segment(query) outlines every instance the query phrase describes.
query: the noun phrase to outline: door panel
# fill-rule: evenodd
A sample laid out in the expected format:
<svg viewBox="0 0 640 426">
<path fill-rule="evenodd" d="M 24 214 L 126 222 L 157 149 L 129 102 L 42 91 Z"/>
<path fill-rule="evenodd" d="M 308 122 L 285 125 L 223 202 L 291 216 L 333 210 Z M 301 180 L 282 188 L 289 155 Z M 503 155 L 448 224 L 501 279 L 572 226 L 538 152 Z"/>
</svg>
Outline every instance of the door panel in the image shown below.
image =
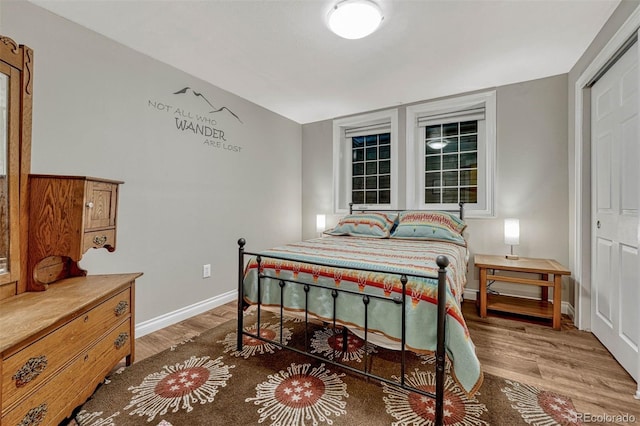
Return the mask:
<svg viewBox="0 0 640 426">
<path fill-rule="evenodd" d="M 621 244 L 620 259 L 621 259 L 620 266 L 621 277 L 620 284 L 620 313 L 621 321 L 620 334 L 623 339 L 637 351 L 638 349 L 638 338 L 640 335 L 640 316 L 638 313 L 637 301 L 640 296 L 638 289 L 637 271 L 638 267 L 638 249 Z"/>
<path fill-rule="evenodd" d="M 598 238 L 597 247 L 597 258 L 598 262 L 597 267 L 597 281 L 600 283 L 606 283 L 609 279 L 612 273 L 612 241 Z M 608 328 L 612 327 L 611 309 L 612 297 L 612 286 L 608 285 L 599 285 L 596 289 L 595 295 L 596 307 L 595 311 Z"/>
<path fill-rule="evenodd" d="M 612 206 L 611 199 L 612 194 L 611 175 L 611 154 L 612 140 L 613 138 L 611 133 L 605 133 L 597 138 L 595 142 L 596 146 L 595 152 L 598 160 L 596 163 L 596 173 L 598 174 L 597 189 L 597 203 L 598 211 L 610 210 Z"/>
<path fill-rule="evenodd" d="M 592 150 L 592 275 L 592 331 L 637 382 L 639 374 L 638 345 L 640 333 L 640 316 L 637 311 L 640 281 L 638 249 L 638 211 L 640 190 L 637 158 L 639 154 L 638 86 L 640 77 L 638 73 L 638 54 L 637 45 L 628 50 L 592 87 L 592 116 L 591 120 Z"/>
</svg>

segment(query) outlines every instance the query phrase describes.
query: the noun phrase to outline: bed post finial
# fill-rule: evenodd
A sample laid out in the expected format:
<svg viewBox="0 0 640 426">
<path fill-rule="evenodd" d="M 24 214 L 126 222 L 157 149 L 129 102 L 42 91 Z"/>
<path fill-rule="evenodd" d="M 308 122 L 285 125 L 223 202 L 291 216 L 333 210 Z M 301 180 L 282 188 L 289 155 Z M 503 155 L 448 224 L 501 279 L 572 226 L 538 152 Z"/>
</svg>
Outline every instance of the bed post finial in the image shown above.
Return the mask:
<svg viewBox="0 0 640 426">
<path fill-rule="evenodd" d="M 246 242 L 247 241 L 243 238 L 240 238 L 237 243 L 238 243 L 239 247 L 242 248 L 245 246 Z"/>
<path fill-rule="evenodd" d="M 461 220 L 464 220 L 464 202 L 459 202 L 459 216 Z"/>
<path fill-rule="evenodd" d="M 349 205 L 349 213 L 350 215 L 353 214 L 353 202 L 350 202 Z"/>
<path fill-rule="evenodd" d="M 447 257 L 443 255 L 439 255 L 436 259 L 436 264 L 442 269 L 446 268 L 449 264 L 450 263 L 448 257 Z"/>
</svg>

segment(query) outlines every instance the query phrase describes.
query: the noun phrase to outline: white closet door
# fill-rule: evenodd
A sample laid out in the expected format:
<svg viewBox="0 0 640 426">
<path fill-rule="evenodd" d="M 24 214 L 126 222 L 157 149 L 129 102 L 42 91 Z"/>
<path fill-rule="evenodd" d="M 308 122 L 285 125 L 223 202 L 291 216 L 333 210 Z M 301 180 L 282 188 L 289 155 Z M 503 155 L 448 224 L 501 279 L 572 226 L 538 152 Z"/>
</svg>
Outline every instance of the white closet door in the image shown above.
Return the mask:
<svg viewBox="0 0 640 426">
<path fill-rule="evenodd" d="M 640 299 L 639 289 L 638 224 L 639 174 L 638 89 L 638 55 L 636 42 L 593 86 L 591 93 L 592 219 L 592 284 L 591 310 L 592 331 L 627 371 L 638 381 L 638 347 L 640 332 L 640 317 L 637 304 Z"/>
</svg>

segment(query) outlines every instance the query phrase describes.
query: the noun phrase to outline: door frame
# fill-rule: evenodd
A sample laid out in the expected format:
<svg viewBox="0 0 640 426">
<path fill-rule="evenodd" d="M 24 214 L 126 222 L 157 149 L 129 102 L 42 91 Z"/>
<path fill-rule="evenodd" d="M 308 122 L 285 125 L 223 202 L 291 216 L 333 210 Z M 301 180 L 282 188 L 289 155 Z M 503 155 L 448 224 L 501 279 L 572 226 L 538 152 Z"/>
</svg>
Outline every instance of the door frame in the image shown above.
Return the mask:
<svg viewBox="0 0 640 426">
<path fill-rule="evenodd" d="M 584 71 L 575 83 L 575 104 L 574 151 L 574 178 L 570 189 L 573 191 L 573 204 L 570 215 L 570 232 L 574 249 L 570 255 L 574 283 L 575 297 L 575 313 L 574 322 L 579 329 L 590 330 L 591 324 L 590 299 L 591 279 L 591 170 L 590 145 L 591 141 L 590 134 L 590 83 L 616 54 L 619 49 L 637 32 L 640 25 L 640 5 L 621 27 Z"/>
<path fill-rule="evenodd" d="M 573 249 L 570 253 L 571 270 L 573 275 L 575 312 L 574 322 L 580 330 L 591 330 L 591 167 L 591 154 L 590 116 L 591 110 L 589 85 L 601 72 L 634 34 L 638 34 L 640 26 L 640 5 L 634 11 L 578 78 L 575 84 L 573 180 L 570 184 L 570 193 L 573 192 L 573 204 L 570 208 L 570 237 Z M 640 399 L 640 382 L 635 396 Z M 634 48 L 639 48 L 640 40 Z M 637 368 L 640 368 L 640 356 Z"/>
</svg>

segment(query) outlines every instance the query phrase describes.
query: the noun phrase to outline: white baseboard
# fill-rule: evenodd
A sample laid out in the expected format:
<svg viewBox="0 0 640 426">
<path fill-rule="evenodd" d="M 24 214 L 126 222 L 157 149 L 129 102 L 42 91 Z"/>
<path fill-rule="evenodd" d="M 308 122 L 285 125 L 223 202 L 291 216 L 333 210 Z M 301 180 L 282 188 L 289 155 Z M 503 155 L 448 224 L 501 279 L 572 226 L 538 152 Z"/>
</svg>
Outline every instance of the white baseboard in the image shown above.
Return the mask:
<svg viewBox="0 0 640 426">
<path fill-rule="evenodd" d="M 140 323 L 136 324 L 135 328 L 136 338 L 138 338 L 197 315 L 237 299 L 237 291 L 233 290 L 226 293 L 196 303 L 177 310 Z"/>
<path fill-rule="evenodd" d="M 569 316 L 573 320 L 575 316 L 575 310 L 573 306 L 569 302 L 563 301 L 561 305 L 561 310 L 562 314 Z M 470 300 L 474 301 L 477 300 L 477 295 L 479 291 L 474 289 L 464 289 L 464 300 Z M 530 299 L 534 300 L 535 298 L 526 296 L 506 294 L 507 293 L 500 293 L 506 296 L 512 296 Z"/>
</svg>

